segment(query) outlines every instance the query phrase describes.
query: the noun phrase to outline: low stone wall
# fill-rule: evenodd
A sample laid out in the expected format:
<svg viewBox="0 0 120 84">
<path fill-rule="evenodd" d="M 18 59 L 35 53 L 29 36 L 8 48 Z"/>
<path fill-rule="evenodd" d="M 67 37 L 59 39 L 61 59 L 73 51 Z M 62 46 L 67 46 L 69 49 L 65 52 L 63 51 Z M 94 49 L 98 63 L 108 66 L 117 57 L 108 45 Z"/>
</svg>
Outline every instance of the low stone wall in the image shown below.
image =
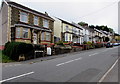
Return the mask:
<svg viewBox="0 0 120 84">
<path fill-rule="evenodd" d="M 72 48 L 71 52 L 75 52 L 82 51 L 82 47 L 76 46 L 72 46 Z"/>
</svg>

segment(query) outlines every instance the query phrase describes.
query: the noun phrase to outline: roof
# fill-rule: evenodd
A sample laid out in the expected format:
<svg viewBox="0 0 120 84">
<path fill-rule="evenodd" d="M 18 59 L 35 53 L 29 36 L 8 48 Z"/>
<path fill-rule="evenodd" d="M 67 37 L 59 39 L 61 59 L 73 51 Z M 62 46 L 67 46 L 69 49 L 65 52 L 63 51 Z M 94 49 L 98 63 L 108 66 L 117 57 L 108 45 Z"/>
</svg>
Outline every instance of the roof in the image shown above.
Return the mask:
<svg viewBox="0 0 120 84">
<path fill-rule="evenodd" d="M 83 29 L 78 26 L 72 23 L 71 23 L 59 18 L 56 19 L 58 19 L 62 21 L 62 22 L 70 25 L 76 27 L 80 29 Z"/>
<path fill-rule="evenodd" d="M 103 32 L 97 29 L 95 27 L 94 30 L 100 33 L 101 33 Z"/>
<path fill-rule="evenodd" d="M 32 12 L 38 15 L 47 19 L 49 19 L 53 21 L 55 20 L 49 16 L 48 15 L 37 11 L 29 8 L 20 4 L 17 3 L 9 0 L 8 0 L 3 1 L 8 3 L 7 4 L 13 7 L 15 7 L 19 9 L 25 10 L 29 12 Z"/>
<path fill-rule="evenodd" d="M 101 31 L 105 34 L 108 35 L 108 32 L 104 31 Z"/>
<path fill-rule="evenodd" d="M 83 27 L 78 24 L 77 24 L 73 22 L 72 23 L 72 24 L 78 27 L 83 30 Z"/>
</svg>

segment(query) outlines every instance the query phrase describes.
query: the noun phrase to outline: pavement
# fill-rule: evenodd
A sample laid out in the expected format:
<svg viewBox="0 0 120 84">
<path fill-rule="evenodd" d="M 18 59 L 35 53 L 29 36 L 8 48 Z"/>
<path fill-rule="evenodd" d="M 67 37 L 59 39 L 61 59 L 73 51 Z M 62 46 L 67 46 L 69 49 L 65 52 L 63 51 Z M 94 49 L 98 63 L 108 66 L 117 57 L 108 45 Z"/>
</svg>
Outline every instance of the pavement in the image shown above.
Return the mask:
<svg viewBox="0 0 120 84">
<path fill-rule="evenodd" d="M 42 82 L 98 82 L 111 67 L 115 62 L 118 58 L 118 47 L 114 47 L 112 48 L 102 48 L 83 51 L 72 53 L 64 54 L 55 56 L 51 56 L 42 58 L 34 59 L 26 61 L 13 63 L 7 64 L 2 64 L 2 79 L 0 82 L 39 82 L 39 83 Z M 118 82 L 118 69 L 117 64 L 116 64 L 103 79 L 102 82 Z"/>
</svg>

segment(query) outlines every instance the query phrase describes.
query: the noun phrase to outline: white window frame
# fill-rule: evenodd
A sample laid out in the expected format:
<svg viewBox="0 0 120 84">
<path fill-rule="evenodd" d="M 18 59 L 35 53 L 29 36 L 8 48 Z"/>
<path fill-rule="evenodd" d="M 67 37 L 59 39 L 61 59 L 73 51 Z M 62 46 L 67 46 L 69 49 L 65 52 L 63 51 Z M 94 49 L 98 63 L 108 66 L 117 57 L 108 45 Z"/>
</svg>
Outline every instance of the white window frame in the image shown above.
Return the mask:
<svg viewBox="0 0 120 84">
<path fill-rule="evenodd" d="M 65 41 L 69 41 L 68 40 L 69 36 L 68 38 L 68 33 L 65 33 Z"/>
<path fill-rule="evenodd" d="M 37 25 L 38 27 L 39 23 L 39 17 L 38 16 L 34 16 L 34 25 Z"/>
<path fill-rule="evenodd" d="M 46 41 L 50 41 L 51 39 L 51 34 L 48 32 L 46 32 Z"/>
<path fill-rule="evenodd" d="M 45 19 L 43 19 L 43 27 L 48 28 L 49 28 L 49 20 Z"/>
<path fill-rule="evenodd" d="M 69 27 L 67 25 L 65 30 L 68 31 L 69 31 Z"/>
<path fill-rule="evenodd" d="M 28 15 L 29 17 L 28 13 L 20 11 L 20 21 L 26 23 L 28 23 Z"/>
</svg>

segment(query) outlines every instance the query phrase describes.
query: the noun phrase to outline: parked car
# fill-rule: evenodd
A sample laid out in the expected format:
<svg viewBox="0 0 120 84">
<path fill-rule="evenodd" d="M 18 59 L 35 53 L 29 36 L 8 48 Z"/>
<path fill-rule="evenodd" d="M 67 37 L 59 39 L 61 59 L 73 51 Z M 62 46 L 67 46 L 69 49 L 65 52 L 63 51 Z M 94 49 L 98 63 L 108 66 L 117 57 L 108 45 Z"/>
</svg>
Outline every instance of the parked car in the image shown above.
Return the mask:
<svg viewBox="0 0 120 84">
<path fill-rule="evenodd" d="M 106 48 L 113 47 L 113 43 L 108 42 L 106 45 Z"/>
<path fill-rule="evenodd" d="M 119 43 L 113 43 L 114 46 L 119 46 Z"/>
</svg>

